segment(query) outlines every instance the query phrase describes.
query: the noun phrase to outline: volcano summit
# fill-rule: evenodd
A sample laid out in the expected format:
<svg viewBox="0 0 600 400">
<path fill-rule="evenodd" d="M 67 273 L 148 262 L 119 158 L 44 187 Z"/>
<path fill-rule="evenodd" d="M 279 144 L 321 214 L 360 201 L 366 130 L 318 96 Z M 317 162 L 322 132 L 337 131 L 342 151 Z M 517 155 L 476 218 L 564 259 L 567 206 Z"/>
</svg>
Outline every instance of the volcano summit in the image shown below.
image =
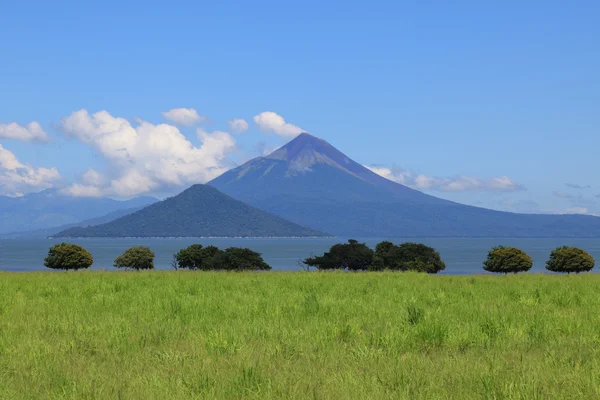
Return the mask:
<svg viewBox="0 0 600 400">
<path fill-rule="evenodd" d="M 284 146 L 267 156 L 256 158 L 223 174 L 209 183 L 224 193 L 266 211 L 304 226 L 342 236 L 371 237 L 600 237 L 600 217 L 580 215 L 554 215 L 509 213 L 464 205 L 432 196 L 391 181 L 378 175 L 353 160 L 322 139 L 303 133 Z"/>
</svg>

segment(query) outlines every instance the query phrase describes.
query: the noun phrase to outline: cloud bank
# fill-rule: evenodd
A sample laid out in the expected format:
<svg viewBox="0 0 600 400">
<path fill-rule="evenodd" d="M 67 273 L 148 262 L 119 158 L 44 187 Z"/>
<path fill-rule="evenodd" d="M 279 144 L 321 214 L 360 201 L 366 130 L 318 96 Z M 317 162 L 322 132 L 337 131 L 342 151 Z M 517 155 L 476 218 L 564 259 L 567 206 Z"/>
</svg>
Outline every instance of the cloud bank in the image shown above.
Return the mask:
<svg viewBox="0 0 600 400">
<path fill-rule="evenodd" d="M 174 126 L 167 124 L 153 124 L 140 119 L 135 127 L 126 119 L 113 116 L 106 111 L 102 111 L 91 114 L 86 110 L 79 110 L 61 120 L 61 128 L 68 135 L 97 149 L 111 167 L 106 176 L 92 170 L 88 171 L 79 182 L 72 185 L 66 190 L 73 195 L 82 196 L 110 195 L 124 197 L 198 183 L 203 183 L 221 174 L 227 170 L 226 156 L 234 149 L 236 143 L 229 133 L 216 131 L 210 134 L 199 129 L 197 136 L 202 143 L 199 147 L 194 145 Z"/>
<path fill-rule="evenodd" d="M 49 136 L 46 133 L 41 127 L 39 123 L 34 121 L 25 126 L 23 126 L 16 123 L 0 124 L 0 138 L 17 140 L 24 141 L 35 141 L 46 142 L 50 140 Z"/>
<path fill-rule="evenodd" d="M 420 190 L 426 190 L 448 192 L 482 191 L 495 192 L 512 192 L 526 190 L 524 186 L 505 176 L 487 179 L 478 178 L 459 175 L 452 177 L 431 177 L 423 174 L 419 174 L 396 167 L 391 169 L 386 167 L 380 167 L 366 166 L 367 168 L 381 176 L 398 183 Z"/>
<path fill-rule="evenodd" d="M 56 168 L 49 168 L 35 167 L 28 164 L 24 164 L 19 161 L 13 153 L 6 149 L 0 144 L 0 194 L 11 196 L 20 196 L 27 192 L 36 191 L 40 191 L 54 186 L 62 178 Z"/>
</svg>

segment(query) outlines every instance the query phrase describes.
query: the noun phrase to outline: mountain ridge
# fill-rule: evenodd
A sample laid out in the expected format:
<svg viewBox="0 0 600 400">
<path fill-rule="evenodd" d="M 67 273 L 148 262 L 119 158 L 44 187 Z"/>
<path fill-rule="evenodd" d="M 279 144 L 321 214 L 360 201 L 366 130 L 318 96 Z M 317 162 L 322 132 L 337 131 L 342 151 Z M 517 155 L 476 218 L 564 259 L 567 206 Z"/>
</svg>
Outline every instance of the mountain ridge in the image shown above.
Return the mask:
<svg viewBox="0 0 600 400">
<path fill-rule="evenodd" d="M 341 236 L 372 237 L 422 237 L 426 236 L 467 237 L 600 237 L 600 218 L 579 215 L 518 214 L 470 206 L 435 197 L 384 178 L 356 162 L 325 141 L 304 133 L 267 156 L 256 158 L 217 177 L 208 184 L 231 196 L 254 206 L 302 225 Z"/>
<path fill-rule="evenodd" d="M 60 232 L 52 237 L 316 237 L 328 235 L 313 229 L 306 228 L 253 207 L 219 192 L 216 188 L 200 184 L 196 184 L 176 195 L 105 224 L 89 227 L 76 227 Z"/>
<path fill-rule="evenodd" d="M 102 216 L 120 210 L 134 208 L 151 204 L 159 200 L 153 197 L 145 196 L 136 197 L 128 200 L 117 200 L 106 197 L 78 197 L 65 195 L 58 189 L 47 189 L 40 192 L 32 193 L 19 197 L 0 196 L 0 234 L 14 233 L 47 229 L 63 225 L 75 224 L 85 220 Z"/>
</svg>

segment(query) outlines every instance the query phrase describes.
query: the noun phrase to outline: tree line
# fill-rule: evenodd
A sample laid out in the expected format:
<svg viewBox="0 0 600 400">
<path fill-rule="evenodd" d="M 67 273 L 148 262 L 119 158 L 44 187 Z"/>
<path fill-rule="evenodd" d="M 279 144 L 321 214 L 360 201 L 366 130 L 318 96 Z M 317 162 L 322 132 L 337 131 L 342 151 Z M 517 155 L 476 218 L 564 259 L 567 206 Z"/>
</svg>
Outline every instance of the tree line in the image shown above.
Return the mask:
<svg viewBox="0 0 600 400">
<path fill-rule="evenodd" d="M 265 262 L 260 254 L 250 249 L 232 247 L 222 250 L 214 246 L 203 247 L 199 244 L 194 244 L 174 254 L 172 264 L 175 269 L 240 271 L 245 270 L 270 270 L 271 266 Z M 93 257 L 89 251 L 81 246 L 69 243 L 61 243 L 51 247 L 44 261 L 45 266 L 52 269 L 69 270 L 89 269 L 93 263 Z M 135 246 L 128 249 L 114 260 L 113 266 L 117 268 L 136 270 L 147 270 L 154 269 L 154 263 L 155 253 L 147 246 Z"/>
<path fill-rule="evenodd" d="M 434 274 L 444 270 L 446 266 L 439 254 L 434 248 L 420 243 L 407 243 L 395 244 L 389 241 L 383 241 L 377 244 L 374 250 L 364 244 L 350 238 L 347 243 L 335 244 L 321 256 L 311 256 L 301 261 L 305 269 L 359 271 L 413 271 Z M 246 271 L 267 271 L 271 269 L 259 253 L 247 248 L 232 247 L 222 250 L 217 247 L 194 244 L 173 254 L 172 267 L 176 269 L 201 270 Z M 496 246 L 490 250 L 483 264 L 483 270 L 494 273 L 515 273 L 529 271 L 533 265 L 533 259 L 522 250 L 514 247 Z M 90 252 L 81 246 L 69 243 L 61 243 L 51 247 L 44 261 L 45 266 L 52 269 L 71 270 L 88 269 L 93 263 L 93 258 Z M 593 269 L 596 260 L 581 248 L 562 246 L 552 251 L 546 265 L 546 269 L 553 272 L 572 273 L 586 272 Z M 135 246 L 128 249 L 114 260 L 113 267 L 136 270 L 154 269 L 154 252 L 147 246 Z"/>
</svg>

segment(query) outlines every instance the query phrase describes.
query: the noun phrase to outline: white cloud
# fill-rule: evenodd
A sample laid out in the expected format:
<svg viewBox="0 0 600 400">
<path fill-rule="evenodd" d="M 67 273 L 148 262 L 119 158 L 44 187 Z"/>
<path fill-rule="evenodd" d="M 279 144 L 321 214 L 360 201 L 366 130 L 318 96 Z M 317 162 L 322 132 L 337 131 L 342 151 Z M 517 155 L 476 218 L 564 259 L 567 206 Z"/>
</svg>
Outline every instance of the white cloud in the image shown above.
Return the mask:
<svg viewBox="0 0 600 400">
<path fill-rule="evenodd" d="M 565 183 L 566 186 L 575 189 L 590 189 L 591 187 L 591 185 L 587 184 L 588 185 L 584 185 L 573 183 Z"/>
<path fill-rule="evenodd" d="M 371 167 L 367 166 L 367 168 L 381 176 L 396 182 L 416 189 L 449 192 L 479 191 L 500 192 L 511 192 L 525 190 L 522 185 L 505 176 L 487 179 L 464 176 L 459 175 L 454 177 L 432 177 L 397 168 L 392 169 L 385 167 Z"/>
<path fill-rule="evenodd" d="M 187 126 L 191 126 L 203 121 L 207 118 L 199 115 L 195 109 L 191 108 L 176 108 L 162 113 L 163 117 L 167 120 L 179 125 Z"/>
<path fill-rule="evenodd" d="M 0 194 L 12 196 L 19 196 L 29 192 L 35 192 L 52 187 L 61 179 L 60 174 L 56 168 L 49 168 L 33 167 L 32 165 L 20 163 L 14 154 L 0 145 Z"/>
<path fill-rule="evenodd" d="M 62 129 L 68 134 L 96 148 L 108 162 L 111 168 L 106 177 L 94 171 L 89 171 L 82 177 L 81 182 L 67 188 L 73 195 L 112 195 L 125 197 L 165 189 L 198 183 L 203 183 L 219 175 L 228 169 L 224 158 L 235 148 L 236 142 L 228 133 L 216 131 L 210 134 L 198 128 L 198 137 L 203 144 L 196 148 L 174 125 L 164 124 L 155 125 L 140 119 L 139 125 L 134 126 L 126 119 L 114 117 L 104 110 L 90 115 L 87 110 L 79 110 L 61 120 Z"/>
<path fill-rule="evenodd" d="M 501 201 L 488 204 L 489 208 L 497 209 L 503 211 L 532 214 L 555 214 L 559 215 L 570 214 L 582 214 L 594 216 L 599 215 L 595 210 L 588 207 L 572 205 L 572 206 L 566 208 L 544 207 L 532 200 L 517 200 L 505 199 Z"/>
<path fill-rule="evenodd" d="M 92 185 L 99 186 L 105 183 L 105 179 L 100 173 L 93 169 L 90 169 L 83 174 L 81 179 L 84 184 L 88 185 Z"/>
<path fill-rule="evenodd" d="M 561 198 L 566 198 L 568 199 L 573 197 L 573 196 L 567 193 L 557 190 L 555 191 L 553 191 L 554 196 Z"/>
<path fill-rule="evenodd" d="M 33 121 L 26 126 L 23 126 L 14 122 L 6 124 L 0 124 L 0 138 L 27 141 L 38 141 L 45 142 L 50 140 L 50 138 L 37 122 Z"/>
<path fill-rule="evenodd" d="M 590 214 L 591 216 L 589 209 L 584 207 L 570 207 L 572 208 L 568 208 L 562 211 L 561 214 Z"/>
<path fill-rule="evenodd" d="M 249 126 L 248 122 L 243 119 L 233 119 L 228 121 L 228 124 L 232 133 L 242 133 L 248 130 Z"/>
<path fill-rule="evenodd" d="M 273 132 L 281 136 L 294 137 L 306 131 L 297 126 L 286 122 L 283 117 L 271 111 L 267 111 L 253 117 L 254 121 L 262 131 Z"/>
</svg>

